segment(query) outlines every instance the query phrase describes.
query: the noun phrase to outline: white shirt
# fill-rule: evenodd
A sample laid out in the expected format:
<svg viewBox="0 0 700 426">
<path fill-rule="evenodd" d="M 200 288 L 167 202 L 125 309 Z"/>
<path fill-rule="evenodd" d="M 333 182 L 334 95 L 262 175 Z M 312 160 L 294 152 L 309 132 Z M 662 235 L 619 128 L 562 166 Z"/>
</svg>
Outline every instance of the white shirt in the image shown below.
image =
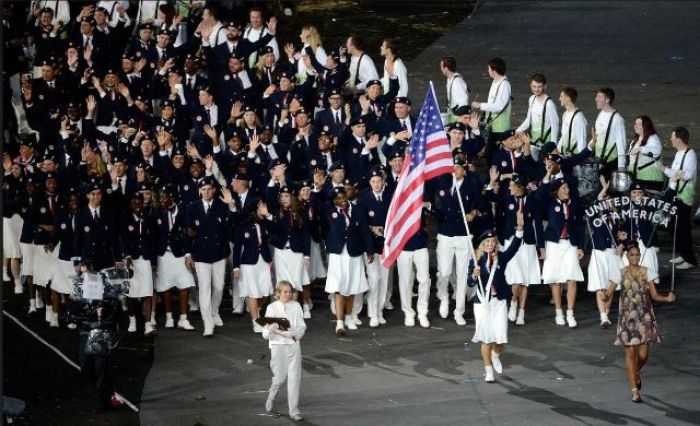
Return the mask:
<svg viewBox="0 0 700 426">
<path fill-rule="evenodd" d="M 409 89 L 407 77 L 407 69 L 404 63 L 399 57 L 394 60 L 394 76 L 398 79 L 399 83 L 399 88 L 397 96 L 402 97 L 406 97 L 408 94 L 408 89 Z M 389 75 L 386 70 L 387 63 L 388 59 L 385 59 L 384 66 L 384 71 L 382 79 L 381 79 L 384 91 L 384 95 L 389 92 L 390 83 L 390 79 Z"/>
<path fill-rule="evenodd" d="M 454 73 L 451 77 L 447 79 L 446 86 L 448 103 L 448 107 L 451 109 L 461 106 L 468 105 L 468 88 L 466 82 L 459 73 Z"/>
<path fill-rule="evenodd" d="M 139 10 L 137 16 L 137 21 L 142 22 L 153 21 L 156 26 L 160 26 L 160 22 L 156 21 L 157 13 L 158 9 L 161 4 L 166 4 L 167 2 L 163 0 L 151 1 L 153 0 L 140 0 L 139 3 Z"/>
<path fill-rule="evenodd" d="M 357 83 L 355 87 L 356 89 L 361 91 L 365 89 L 368 82 L 374 79 L 378 79 L 379 77 L 372 59 L 367 54 L 363 54 L 360 56 L 352 56 L 349 64 L 350 77 L 348 81 L 348 87 L 352 86 L 357 76 Z M 359 63 L 359 69 L 357 68 Z"/>
<path fill-rule="evenodd" d="M 297 63 L 297 75 L 305 76 L 309 73 L 313 74 L 317 73 L 313 67 L 307 68 L 302 58 Z M 321 65 L 325 66 L 327 58 L 327 54 L 322 46 L 318 46 L 314 53 L 316 59 Z M 310 46 L 305 43 L 301 51 L 304 56 L 305 49 Z M 291 61 L 294 61 L 294 58 L 290 58 Z"/>
<path fill-rule="evenodd" d="M 110 14 L 110 19 L 108 24 L 110 27 L 114 27 L 119 23 L 120 17 L 118 13 L 116 7 L 120 2 L 126 11 L 129 7 L 129 1 L 107 0 L 100 0 L 97 4 L 96 8 L 102 7 L 106 9 Z M 129 26 L 130 22 L 130 18 L 126 12 L 125 14 L 125 26 Z"/>
<path fill-rule="evenodd" d="M 640 146 L 641 141 L 641 137 L 637 138 L 632 144 L 632 148 L 639 147 L 640 149 L 639 154 L 630 154 L 630 164 L 633 165 L 637 162 L 637 168 L 638 168 L 646 164 L 655 162 L 655 159 L 660 157 L 662 153 L 662 144 L 658 134 L 653 134 L 648 137 L 646 144 L 644 146 Z M 649 156 L 650 153 L 652 157 Z"/>
<path fill-rule="evenodd" d="M 69 1 L 65 0 L 42 0 L 44 1 L 32 2 L 33 3 L 38 3 L 40 9 L 46 7 L 52 9 L 54 13 L 54 17 L 52 23 L 54 24 L 59 20 L 64 23 L 64 29 L 67 22 L 71 21 L 70 14 L 70 8 Z M 37 25 L 39 25 L 39 19 L 36 20 Z"/>
<path fill-rule="evenodd" d="M 227 30 L 220 21 L 218 21 L 213 27 L 209 37 L 206 43 L 203 41 L 204 46 L 210 45 L 208 46 L 214 47 L 227 41 Z"/>
<path fill-rule="evenodd" d="M 664 170 L 665 175 L 670 178 L 676 175 L 679 171 L 683 170 L 683 175 L 681 181 L 695 181 L 697 173 L 697 156 L 694 150 L 692 150 L 688 147 L 686 151 L 680 151 L 676 152 L 672 165 Z M 686 159 L 683 159 L 684 155 Z M 682 186 L 682 183 L 678 184 Z M 688 151 L 686 155 L 684 154 Z"/>
<path fill-rule="evenodd" d="M 254 42 L 258 40 L 262 37 L 269 33 L 268 29 L 263 26 L 259 29 L 255 29 L 248 25 L 244 31 L 243 38 L 249 40 L 250 42 Z M 266 44 L 272 48 L 275 61 L 279 61 L 280 55 L 278 43 L 274 36 L 271 41 Z M 250 55 L 255 55 L 257 56 L 257 52 Z"/>
<path fill-rule="evenodd" d="M 559 151 L 569 156 L 569 150 L 573 149 L 572 153 L 579 153 L 587 146 L 587 132 L 588 124 L 583 112 L 584 111 L 580 111 L 574 115 L 574 111 L 565 111 L 562 116 L 561 136 L 559 140 L 558 147 Z M 569 129 L 571 126 L 571 138 L 569 141 Z"/>
<path fill-rule="evenodd" d="M 504 109 L 510 100 L 511 94 L 511 84 L 505 76 L 500 80 L 493 80 L 489 92 L 488 101 L 480 104 L 480 109 L 487 112 L 498 113 Z"/>
<path fill-rule="evenodd" d="M 217 105 L 213 104 L 209 107 L 204 107 L 205 111 L 205 115 L 207 109 L 209 110 L 210 120 L 210 125 L 213 127 L 217 125 L 218 123 L 218 109 Z M 206 116 L 203 118 L 206 119 Z"/>
<path fill-rule="evenodd" d="M 544 131 L 542 137 L 547 132 L 547 128 L 551 129 L 549 136 L 544 142 L 557 142 L 559 134 L 559 120 L 556 105 L 552 99 L 546 96 L 541 100 L 532 95 L 529 99 L 527 116 L 517 129 L 516 132 L 523 132 L 533 127 L 537 126 L 538 131 L 542 128 L 543 112 L 547 115 L 544 118 Z M 545 107 L 545 99 L 547 100 L 546 111 L 544 111 Z"/>
<path fill-rule="evenodd" d="M 265 312 L 265 317 L 278 318 L 286 318 L 290 324 L 289 330 L 285 332 L 280 330 L 271 333 L 267 327 L 263 327 L 262 337 L 268 340 L 270 348 L 274 345 L 287 344 L 298 344 L 304 335 L 306 330 L 306 325 L 303 318 L 303 311 L 301 305 L 293 299 L 286 303 L 276 301 L 268 305 Z"/>
<path fill-rule="evenodd" d="M 618 112 L 612 121 L 607 146 L 604 150 L 610 151 L 614 143 L 616 147 L 618 158 L 618 167 L 625 167 L 626 163 L 625 151 L 626 145 L 626 134 L 623 117 Z M 614 111 L 608 112 L 601 110 L 595 122 L 595 127 L 598 138 L 596 145 L 596 151 L 599 143 L 601 147 L 603 147 L 604 142 L 611 116 Z"/>
</svg>

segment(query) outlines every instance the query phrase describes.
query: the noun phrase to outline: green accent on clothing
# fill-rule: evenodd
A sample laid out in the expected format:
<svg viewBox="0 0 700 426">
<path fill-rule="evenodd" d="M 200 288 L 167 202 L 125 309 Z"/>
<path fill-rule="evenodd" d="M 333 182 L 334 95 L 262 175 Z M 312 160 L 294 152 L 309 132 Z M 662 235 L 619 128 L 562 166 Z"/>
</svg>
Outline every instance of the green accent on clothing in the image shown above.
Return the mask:
<svg viewBox="0 0 700 426">
<path fill-rule="evenodd" d="M 679 188 L 680 192 L 677 194 L 677 198 L 681 200 L 685 204 L 692 207 L 694 203 L 695 193 L 695 179 L 690 181 L 679 181 Z"/>
<path fill-rule="evenodd" d="M 502 111 L 500 115 L 491 121 L 491 128 L 492 132 L 503 132 L 511 130 L 511 102 L 509 102 L 506 108 Z M 489 118 L 494 117 L 499 113 L 490 113 Z"/>
</svg>

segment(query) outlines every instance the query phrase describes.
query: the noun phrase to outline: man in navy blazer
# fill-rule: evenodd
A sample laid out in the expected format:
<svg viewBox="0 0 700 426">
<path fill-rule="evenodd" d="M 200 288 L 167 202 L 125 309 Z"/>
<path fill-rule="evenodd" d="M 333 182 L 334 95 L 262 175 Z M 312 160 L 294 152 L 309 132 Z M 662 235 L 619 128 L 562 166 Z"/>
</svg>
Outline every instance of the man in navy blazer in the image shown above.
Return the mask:
<svg viewBox="0 0 700 426">
<path fill-rule="evenodd" d="M 84 269 L 96 271 L 113 266 L 116 259 L 122 258 L 116 238 L 118 234 L 115 219 L 111 209 L 102 207 L 102 188 L 100 182 L 92 181 L 86 189 L 88 204 L 80 210 L 75 219 L 74 249 L 76 258 L 80 263 L 80 270 Z"/>
<path fill-rule="evenodd" d="M 214 179 L 210 177 L 205 177 L 198 183 L 201 200 L 192 202 L 187 208 L 186 223 L 188 237 L 186 241 L 186 263 L 188 268 L 195 271 L 199 287 L 199 298 L 200 310 L 204 324 L 204 336 L 213 336 L 214 326 L 223 326 L 219 311 L 224 285 L 226 261 L 231 252 L 229 243 L 233 241 L 233 217 L 231 213 L 234 208 L 233 198 L 227 189 L 222 190 L 226 203 L 215 197 Z"/>
<path fill-rule="evenodd" d="M 416 124 L 416 118 L 410 115 L 411 107 L 411 102 L 409 98 L 405 97 L 396 97 L 394 100 L 394 115 L 388 114 L 379 121 L 377 125 L 377 129 L 385 139 L 381 149 L 383 155 L 388 158 L 393 150 L 398 149 L 405 150 L 409 142 Z"/>
</svg>

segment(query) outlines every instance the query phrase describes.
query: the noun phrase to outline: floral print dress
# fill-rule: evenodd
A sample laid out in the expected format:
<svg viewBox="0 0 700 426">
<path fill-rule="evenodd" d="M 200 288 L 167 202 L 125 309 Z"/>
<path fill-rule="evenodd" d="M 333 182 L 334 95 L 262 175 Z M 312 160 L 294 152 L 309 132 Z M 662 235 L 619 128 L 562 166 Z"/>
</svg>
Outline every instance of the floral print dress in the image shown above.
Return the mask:
<svg viewBox="0 0 700 426">
<path fill-rule="evenodd" d="M 656 274 L 649 273 L 645 267 L 631 268 L 629 266 L 621 269 L 621 288 L 619 308 L 619 317 L 615 345 L 633 346 L 656 342 L 661 342 L 661 337 L 658 331 L 653 310 L 651 295 L 647 283 L 656 279 Z"/>
</svg>

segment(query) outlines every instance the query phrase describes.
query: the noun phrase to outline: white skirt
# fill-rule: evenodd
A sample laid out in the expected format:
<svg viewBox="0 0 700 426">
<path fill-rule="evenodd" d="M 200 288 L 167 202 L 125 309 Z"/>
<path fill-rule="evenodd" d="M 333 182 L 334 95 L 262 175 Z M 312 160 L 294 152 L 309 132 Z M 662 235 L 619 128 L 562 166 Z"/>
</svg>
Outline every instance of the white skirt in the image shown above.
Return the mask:
<svg viewBox="0 0 700 426">
<path fill-rule="evenodd" d="M 535 245 L 522 243 L 519 248 L 516 254 L 507 264 L 505 272 L 505 277 L 508 284 L 519 284 L 530 285 L 541 284 L 540 266 L 538 258 L 538 251 Z M 512 237 L 505 242 L 501 251 L 505 251 L 509 247 L 513 239 Z"/>
<path fill-rule="evenodd" d="M 310 247 L 310 265 L 309 278 L 312 280 L 325 278 L 327 275 L 326 268 L 323 262 L 323 257 L 321 249 L 321 244 L 316 242 L 312 240 Z"/>
<path fill-rule="evenodd" d="M 3 218 L 3 254 L 5 258 L 12 259 L 22 258 L 19 241 L 23 224 L 23 220 L 20 215 L 16 214 L 9 218 Z"/>
<path fill-rule="evenodd" d="M 508 309 L 506 301 L 492 298 L 486 308 L 480 303 L 474 303 L 473 307 L 476 326 L 474 335 L 472 339 L 473 342 L 504 344 L 508 342 L 508 322 L 507 313 Z"/>
<path fill-rule="evenodd" d="M 584 281 L 583 273 L 577 255 L 577 247 L 571 245 L 570 240 L 561 240 L 558 242 L 547 241 L 545 247 L 546 251 L 542 274 L 542 282 L 546 284 L 551 283 L 565 283 L 570 280 L 577 281 Z"/>
<path fill-rule="evenodd" d="M 657 284 L 659 283 L 658 272 L 658 266 L 657 247 L 651 247 L 647 248 L 644 243 L 640 238 L 638 241 L 640 251 L 641 259 L 640 265 L 646 267 L 649 275 L 657 277 L 652 281 Z M 622 266 L 628 266 L 629 264 L 626 254 L 627 253 L 623 253 L 622 258 Z"/>
<path fill-rule="evenodd" d="M 241 278 L 239 279 L 240 289 L 239 296 L 244 297 L 257 298 L 266 297 L 270 295 L 274 292 L 272 282 L 270 266 L 259 254 L 257 263 L 254 265 L 248 265 L 244 264 L 240 265 L 241 273 Z"/>
<path fill-rule="evenodd" d="M 130 282 L 128 297 L 132 298 L 151 297 L 153 294 L 154 287 L 153 282 L 152 267 L 151 262 L 141 257 L 137 259 L 132 259 L 132 263 L 133 277 Z"/>
<path fill-rule="evenodd" d="M 58 256 L 58 251 L 59 247 L 57 247 L 51 252 L 46 252 L 43 245 L 34 245 L 33 264 L 32 268 L 33 270 L 33 284 L 46 287 L 54 274 L 54 270 Z"/>
<path fill-rule="evenodd" d="M 350 257 L 345 246 L 341 254 L 329 254 L 328 269 L 328 274 L 326 280 L 325 291 L 328 293 L 339 293 L 344 296 L 348 296 L 363 293 L 369 289 L 365 273 L 364 264 L 362 256 Z"/>
<path fill-rule="evenodd" d="M 275 276 L 276 282 L 287 281 L 291 283 L 295 290 L 302 291 L 302 286 L 310 284 L 308 271 L 305 265 L 303 253 L 298 253 L 294 252 L 290 249 L 282 249 L 274 248 L 274 256 Z"/>
<path fill-rule="evenodd" d="M 588 266 L 588 280 L 587 287 L 588 291 L 593 292 L 601 290 L 607 290 L 610 282 L 619 284 L 621 279 L 620 272 L 622 265 L 621 258 L 616 254 L 616 250 L 612 248 L 604 250 L 592 250 Z"/>
<path fill-rule="evenodd" d="M 56 265 L 53 271 L 51 282 L 51 289 L 56 292 L 62 294 L 71 294 L 73 290 L 73 284 L 76 273 L 72 260 L 65 261 L 65 260 L 56 259 Z"/>
<path fill-rule="evenodd" d="M 191 271 L 186 268 L 184 256 L 177 258 L 171 251 L 166 251 L 163 256 L 159 256 L 157 260 L 157 265 L 156 292 L 163 292 L 172 288 L 185 289 L 195 286 L 194 279 Z"/>
<path fill-rule="evenodd" d="M 34 260 L 34 254 L 36 250 L 37 246 L 33 244 L 29 243 L 20 243 L 20 248 L 22 261 L 21 266 L 21 276 L 33 276 Z"/>
</svg>

